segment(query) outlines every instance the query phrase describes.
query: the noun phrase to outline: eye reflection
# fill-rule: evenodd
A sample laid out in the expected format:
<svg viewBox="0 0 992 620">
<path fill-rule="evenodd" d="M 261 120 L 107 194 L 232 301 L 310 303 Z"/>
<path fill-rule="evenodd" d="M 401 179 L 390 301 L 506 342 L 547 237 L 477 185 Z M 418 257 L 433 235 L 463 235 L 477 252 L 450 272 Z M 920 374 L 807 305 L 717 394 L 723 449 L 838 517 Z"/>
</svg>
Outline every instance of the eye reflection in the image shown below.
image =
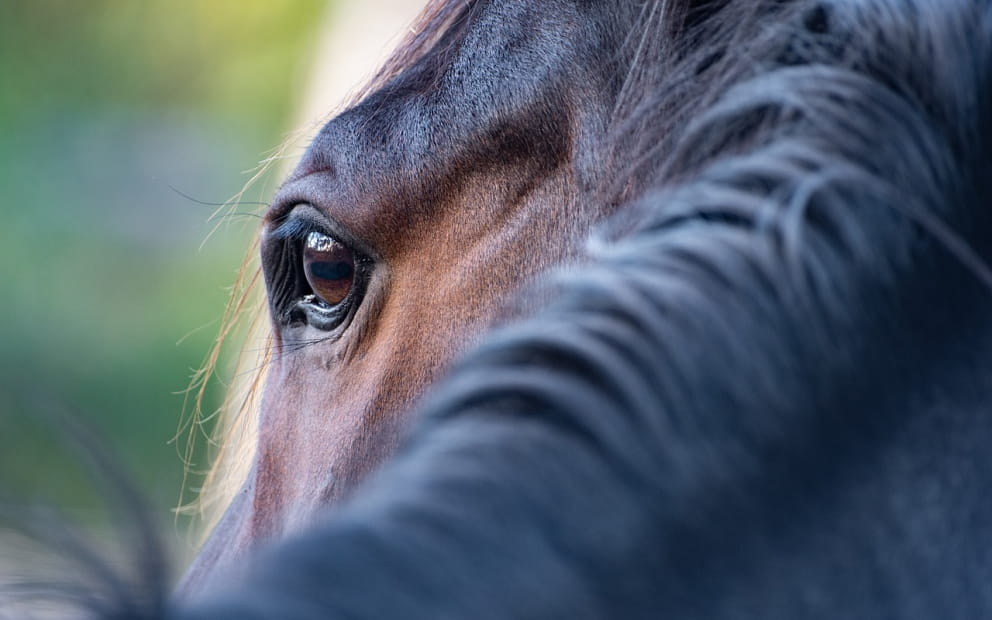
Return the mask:
<svg viewBox="0 0 992 620">
<path fill-rule="evenodd" d="M 306 278 L 315 296 L 328 305 L 334 306 L 342 302 L 348 295 L 354 285 L 355 265 L 355 257 L 354 252 L 333 238 L 320 232 L 310 232 L 305 239 L 303 258 L 303 265 Z"/>
</svg>

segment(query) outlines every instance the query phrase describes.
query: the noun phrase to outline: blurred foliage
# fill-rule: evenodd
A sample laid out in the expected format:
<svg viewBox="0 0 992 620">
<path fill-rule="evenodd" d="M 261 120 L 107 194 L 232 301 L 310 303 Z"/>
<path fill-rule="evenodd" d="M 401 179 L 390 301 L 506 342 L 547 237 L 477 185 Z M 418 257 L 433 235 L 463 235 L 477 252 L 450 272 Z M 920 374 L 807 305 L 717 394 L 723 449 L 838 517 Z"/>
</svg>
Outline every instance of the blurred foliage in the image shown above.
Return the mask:
<svg viewBox="0 0 992 620">
<path fill-rule="evenodd" d="M 266 126 L 269 132 L 283 121 L 305 53 L 309 50 L 318 16 L 327 2 L 296 0 L 144 0 L 137 2 L 117 0 L 24 0 L 4 3 L 0 34 L 0 72 L 4 77 L 0 110 L 6 120 L 17 120 L 25 115 L 54 110 L 70 111 L 97 105 L 155 111 L 170 110 L 188 113 L 204 113 Z"/>
<path fill-rule="evenodd" d="M 99 431 L 164 515 L 177 503 L 183 467 L 173 438 L 183 403 L 181 392 L 211 345 L 230 285 L 258 220 L 249 216 L 211 236 L 213 207 L 196 201 L 222 203 L 240 190 L 259 161 L 283 140 L 327 2 L 312 0 L 3 0 L 0 4 L 0 194 L 3 200 L 0 248 L 4 317 L 0 330 L 0 492 L 22 498 L 36 496 L 79 510 L 99 505 L 77 454 L 67 450 L 55 414 L 66 406 Z M 245 200 L 265 200 L 271 191 L 271 178 L 246 195 Z M 218 406 L 222 387 L 212 386 L 206 409 Z M 243 205 L 237 211 L 258 213 L 258 206 Z"/>
</svg>

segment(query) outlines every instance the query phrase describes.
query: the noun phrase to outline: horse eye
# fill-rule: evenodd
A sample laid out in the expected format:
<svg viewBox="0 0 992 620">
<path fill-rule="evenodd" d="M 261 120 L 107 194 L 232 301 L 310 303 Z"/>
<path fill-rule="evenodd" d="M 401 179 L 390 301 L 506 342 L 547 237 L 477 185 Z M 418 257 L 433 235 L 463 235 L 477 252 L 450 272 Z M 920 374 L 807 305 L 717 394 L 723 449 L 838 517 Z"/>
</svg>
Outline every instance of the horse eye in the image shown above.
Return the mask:
<svg viewBox="0 0 992 620">
<path fill-rule="evenodd" d="M 303 265 L 305 276 L 315 296 L 328 305 L 335 306 L 343 302 L 353 288 L 355 277 L 355 255 L 353 251 L 333 238 L 320 232 L 310 232 L 305 239 L 303 254 Z"/>
</svg>

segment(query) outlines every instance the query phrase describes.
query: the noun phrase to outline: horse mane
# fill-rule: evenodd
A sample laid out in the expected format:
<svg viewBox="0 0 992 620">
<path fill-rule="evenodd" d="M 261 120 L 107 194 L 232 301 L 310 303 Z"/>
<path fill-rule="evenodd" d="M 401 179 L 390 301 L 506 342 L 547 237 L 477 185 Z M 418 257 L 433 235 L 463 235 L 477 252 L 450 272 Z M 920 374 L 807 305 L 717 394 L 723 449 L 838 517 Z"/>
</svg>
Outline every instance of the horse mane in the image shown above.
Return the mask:
<svg viewBox="0 0 992 620">
<path fill-rule="evenodd" d="M 920 407 L 913 389 L 941 365 L 965 364 L 968 334 L 987 316 L 992 275 L 987 267 L 992 193 L 992 8 L 973 0 L 773 1 L 674 2 L 644 2 L 643 30 L 630 35 L 633 57 L 616 106 L 604 184 L 587 199 L 612 199 L 626 205 L 590 243 L 584 268 L 554 275 L 557 299 L 532 317 L 492 334 L 427 397 L 412 436 L 381 474 L 323 524 L 270 550 L 241 582 L 198 603 L 190 617 L 572 617 L 714 617 L 731 586 L 771 544 L 769 528 L 812 519 L 811 497 L 832 497 L 906 422 L 902 413 Z M 412 34 L 405 60 L 418 58 L 444 27 L 466 17 L 471 2 L 431 3 L 425 20 L 437 30 Z M 927 617 L 928 592 L 912 592 L 905 617 Z M 400 64 L 376 78 L 388 81 Z"/>
</svg>

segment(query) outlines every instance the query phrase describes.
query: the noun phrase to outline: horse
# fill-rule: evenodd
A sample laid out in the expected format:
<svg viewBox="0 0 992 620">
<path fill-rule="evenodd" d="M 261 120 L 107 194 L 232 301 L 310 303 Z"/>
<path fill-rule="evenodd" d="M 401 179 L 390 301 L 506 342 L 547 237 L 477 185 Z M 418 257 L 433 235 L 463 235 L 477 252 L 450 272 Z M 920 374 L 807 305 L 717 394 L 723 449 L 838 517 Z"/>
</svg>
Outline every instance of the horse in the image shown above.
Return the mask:
<svg viewBox="0 0 992 620">
<path fill-rule="evenodd" d="M 274 345 L 250 473 L 174 597 L 123 598 L 118 617 L 179 618 L 883 618 L 982 617 L 992 610 L 990 403 L 992 251 L 992 2 L 970 0 L 436 0 L 361 100 L 323 127 L 265 216 L 261 252 Z"/>
</svg>

